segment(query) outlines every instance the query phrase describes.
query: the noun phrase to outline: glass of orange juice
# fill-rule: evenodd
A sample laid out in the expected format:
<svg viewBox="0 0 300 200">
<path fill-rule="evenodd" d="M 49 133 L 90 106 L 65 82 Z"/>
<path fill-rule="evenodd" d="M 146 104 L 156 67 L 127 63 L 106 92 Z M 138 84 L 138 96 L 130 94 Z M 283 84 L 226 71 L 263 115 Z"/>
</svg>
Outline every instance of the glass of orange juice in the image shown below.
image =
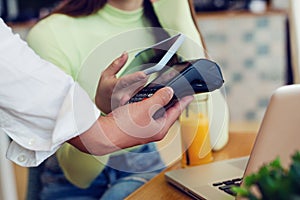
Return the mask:
<svg viewBox="0 0 300 200">
<path fill-rule="evenodd" d="M 182 157 L 182 165 L 183 167 L 199 165 L 213 161 L 212 150 L 210 140 L 209 128 L 208 105 L 208 94 L 196 94 L 194 100 L 185 110 L 180 117 L 180 123 L 182 143 L 182 148 L 183 152 Z"/>
</svg>

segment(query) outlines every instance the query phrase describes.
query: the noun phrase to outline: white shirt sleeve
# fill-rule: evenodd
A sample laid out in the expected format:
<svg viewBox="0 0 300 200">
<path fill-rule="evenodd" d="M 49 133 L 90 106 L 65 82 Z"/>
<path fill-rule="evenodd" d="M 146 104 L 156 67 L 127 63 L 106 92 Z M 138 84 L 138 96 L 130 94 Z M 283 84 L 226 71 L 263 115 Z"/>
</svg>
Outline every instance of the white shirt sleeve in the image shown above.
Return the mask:
<svg viewBox="0 0 300 200">
<path fill-rule="evenodd" d="M 48 62 L 43 60 L 38 56 L 28 47 L 27 43 L 20 39 L 19 35 L 13 34 L 10 28 L 6 26 L 2 19 L 0 19 L 0 127 L 13 141 L 10 145 L 7 152 L 7 157 L 18 164 L 24 166 L 37 166 L 44 160 L 51 155 L 66 141 L 81 134 L 92 126 L 100 115 L 100 111 L 96 107 L 84 90 L 69 76 L 55 66 Z"/>
</svg>

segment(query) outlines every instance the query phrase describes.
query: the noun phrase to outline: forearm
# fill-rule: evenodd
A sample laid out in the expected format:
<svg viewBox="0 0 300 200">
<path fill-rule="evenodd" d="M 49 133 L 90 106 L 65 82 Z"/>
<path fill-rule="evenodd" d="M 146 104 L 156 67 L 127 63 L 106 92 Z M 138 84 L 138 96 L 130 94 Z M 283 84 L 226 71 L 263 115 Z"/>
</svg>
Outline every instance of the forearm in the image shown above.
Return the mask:
<svg viewBox="0 0 300 200">
<path fill-rule="evenodd" d="M 186 58 L 184 59 L 191 59 L 205 57 L 204 51 L 205 52 L 201 39 L 200 34 L 195 23 L 194 22 L 192 13 L 189 4 L 188 0 L 157 0 L 153 5 L 156 13 L 163 28 L 170 32 L 171 31 L 177 31 L 182 33 L 187 36 L 186 40 L 183 47 L 178 52 Z"/>
<path fill-rule="evenodd" d="M 117 151 L 126 148 L 138 145 L 161 140 L 167 133 L 170 127 L 172 126 L 179 116 L 184 108 L 190 103 L 193 98 L 192 96 L 186 97 L 182 99 L 166 111 L 163 117 L 156 119 L 152 118 L 153 114 L 159 109 L 167 104 L 173 96 L 173 92 L 170 88 L 166 87 L 159 90 L 150 98 L 137 103 L 127 104 L 116 109 L 112 112 L 105 116 L 100 117 L 92 127 L 79 136 L 72 139 L 68 142 L 70 143 L 82 151 L 88 153 L 96 155 L 103 155 Z"/>
<path fill-rule="evenodd" d="M 148 139 L 144 140 L 140 138 L 132 136 L 131 133 L 127 133 L 118 126 L 113 118 L 114 117 L 99 117 L 99 119 L 95 122 L 91 128 L 79 136 L 73 138 L 68 142 L 77 148 L 82 152 L 94 155 L 101 156 L 115 152 L 120 150 L 126 148 L 146 143 Z"/>
<path fill-rule="evenodd" d="M 73 138 L 69 140 L 69 143 L 81 151 L 85 153 L 91 154 L 99 156 L 105 155 L 109 153 L 113 152 L 117 150 L 111 143 L 108 139 L 105 132 L 104 131 L 102 127 L 101 129 L 101 121 L 100 117 L 97 122 L 94 123 L 91 128 L 90 128 L 79 136 Z M 109 131 L 113 133 L 113 130 Z"/>
<path fill-rule="evenodd" d="M 189 5 L 187 0 L 157 0 L 153 5 L 156 13 L 158 17 L 161 24 L 164 28 L 176 30 L 180 31 L 187 35 L 195 39 L 198 35 L 197 31 L 193 31 L 197 29 L 196 28 L 194 23 L 192 17 L 190 10 Z"/>
</svg>

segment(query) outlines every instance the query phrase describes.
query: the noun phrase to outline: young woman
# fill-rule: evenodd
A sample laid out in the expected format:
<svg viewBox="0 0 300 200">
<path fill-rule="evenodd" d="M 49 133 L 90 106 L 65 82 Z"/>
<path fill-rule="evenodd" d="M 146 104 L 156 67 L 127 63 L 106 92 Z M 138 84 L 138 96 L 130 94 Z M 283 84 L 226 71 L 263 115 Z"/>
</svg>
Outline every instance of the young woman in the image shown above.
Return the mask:
<svg viewBox="0 0 300 200">
<path fill-rule="evenodd" d="M 129 50 L 125 43 L 142 43 L 141 47 L 146 44 L 152 44 L 165 38 L 177 31 L 183 33 L 198 45 L 195 51 L 191 51 L 186 58 L 204 57 L 204 51 L 200 35 L 194 22 L 191 10 L 187 0 L 101 0 L 65 0 L 52 14 L 39 22 L 31 31 L 28 36 L 28 44 L 42 57 L 54 63 L 76 79 L 82 71 L 81 66 L 92 50 L 99 46 L 110 42 L 119 35 L 134 30 L 151 27 L 163 27 L 165 31 L 159 31 L 158 35 L 156 31 L 150 31 L 121 43 L 112 45 L 107 49 L 103 50 L 107 58 L 107 62 L 116 57 L 114 53 L 118 53 Z M 108 156 L 95 157 L 82 153 L 72 146 L 67 144 L 60 148 L 56 155 L 58 164 L 54 156 L 45 163 L 45 171 L 42 177 L 43 182 L 42 199 L 76 198 L 91 199 L 122 199 L 155 175 L 164 168 L 165 164 L 156 150 L 155 144 L 151 143 L 132 149 Z M 104 61 L 103 66 L 99 66 L 98 72 L 104 70 L 106 65 Z M 99 108 L 106 113 L 111 109 L 106 107 Z M 106 47 L 110 45 L 102 45 Z M 93 91 L 88 93 L 93 94 Z"/>
</svg>

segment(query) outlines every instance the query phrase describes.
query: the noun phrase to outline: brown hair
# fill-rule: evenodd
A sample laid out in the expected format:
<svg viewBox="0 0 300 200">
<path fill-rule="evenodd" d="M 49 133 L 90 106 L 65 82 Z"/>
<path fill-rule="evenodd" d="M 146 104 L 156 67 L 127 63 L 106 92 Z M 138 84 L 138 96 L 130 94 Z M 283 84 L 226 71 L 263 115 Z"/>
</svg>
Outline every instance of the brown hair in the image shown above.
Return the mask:
<svg viewBox="0 0 300 200">
<path fill-rule="evenodd" d="M 193 0 L 188 0 L 190 9 L 191 11 L 192 18 L 197 29 L 199 34 L 200 39 L 202 43 L 204 49 L 204 53 L 206 58 L 208 57 L 206 50 L 206 45 L 202 34 L 199 27 L 197 22 L 197 18 L 195 8 L 193 2 Z"/>
<path fill-rule="evenodd" d="M 63 14 L 74 17 L 85 16 L 92 14 L 96 12 L 104 6 L 107 2 L 107 0 L 64 0 L 51 12 L 54 13 L 58 13 Z"/>
</svg>

